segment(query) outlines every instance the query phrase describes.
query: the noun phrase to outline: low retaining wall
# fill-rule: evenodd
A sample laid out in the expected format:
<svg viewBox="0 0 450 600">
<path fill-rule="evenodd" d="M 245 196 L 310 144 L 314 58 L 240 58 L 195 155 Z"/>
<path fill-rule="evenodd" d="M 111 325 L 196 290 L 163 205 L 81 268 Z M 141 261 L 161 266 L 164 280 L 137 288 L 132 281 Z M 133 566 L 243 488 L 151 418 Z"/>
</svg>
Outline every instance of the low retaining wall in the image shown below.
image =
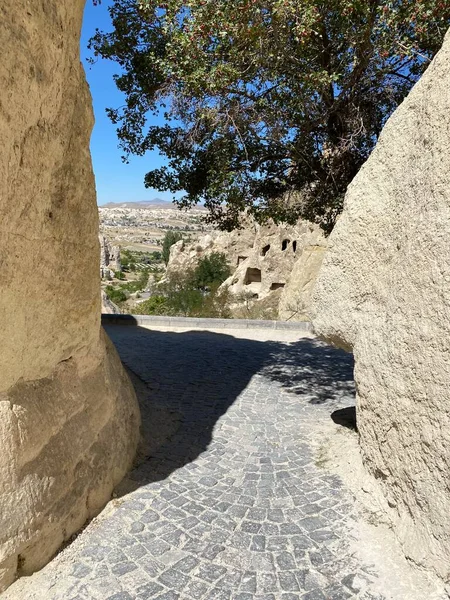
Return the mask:
<svg viewBox="0 0 450 600">
<path fill-rule="evenodd" d="M 228 319 L 173 317 L 121 314 L 102 314 L 102 325 L 109 325 L 137 326 L 148 327 L 174 327 L 208 329 L 262 329 L 285 330 L 308 332 L 313 332 L 312 324 L 308 322 L 268 321 L 260 320 Z"/>
</svg>

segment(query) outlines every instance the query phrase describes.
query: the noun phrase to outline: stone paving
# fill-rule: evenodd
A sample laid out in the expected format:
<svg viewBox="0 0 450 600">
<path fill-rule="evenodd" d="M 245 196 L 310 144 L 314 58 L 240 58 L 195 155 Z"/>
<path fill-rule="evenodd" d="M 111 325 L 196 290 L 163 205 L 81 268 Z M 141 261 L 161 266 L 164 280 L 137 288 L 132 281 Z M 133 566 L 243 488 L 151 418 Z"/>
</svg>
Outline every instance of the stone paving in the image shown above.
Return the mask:
<svg viewBox="0 0 450 600">
<path fill-rule="evenodd" d="M 127 482 L 135 490 L 117 499 L 67 549 L 40 573 L 16 583 L 7 594 L 9 598 L 33 598 L 71 600 L 342 600 L 353 598 L 380 600 L 386 596 L 371 592 L 370 583 L 376 576 L 373 566 L 360 564 L 351 551 L 350 534 L 354 502 L 338 477 L 324 470 L 315 450 L 321 423 L 331 423 L 330 413 L 353 404 L 352 358 L 307 336 L 288 343 L 272 341 L 263 342 L 207 332 L 181 333 L 150 331 L 139 328 L 111 327 L 109 331 L 126 365 L 146 383 L 149 397 L 142 400 L 145 429 L 148 406 L 155 407 L 171 420 L 170 435 L 140 461 Z"/>
</svg>

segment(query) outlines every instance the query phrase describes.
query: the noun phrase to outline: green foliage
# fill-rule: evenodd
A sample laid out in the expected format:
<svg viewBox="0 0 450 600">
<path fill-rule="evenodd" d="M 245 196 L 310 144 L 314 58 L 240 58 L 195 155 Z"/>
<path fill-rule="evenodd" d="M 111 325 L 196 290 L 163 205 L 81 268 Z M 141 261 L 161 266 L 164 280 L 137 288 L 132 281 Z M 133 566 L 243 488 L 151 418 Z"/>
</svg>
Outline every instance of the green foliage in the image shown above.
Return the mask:
<svg viewBox="0 0 450 600">
<path fill-rule="evenodd" d="M 114 271 L 114 278 L 120 280 L 124 280 L 126 279 L 125 274 L 121 271 Z"/>
<path fill-rule="evenodd" d="M 450 2 L 443 0 L 171 0 L 162 4 L 158 0 L 113 0 L 110 10 L 114 29 L 107 33 L 97 32 L 90 44 L 95 54 L 119 63 L 122 73 L 115 78 L 119 90 L 125 94 L 125 107 L 109 110 L 109 116 L 118 126 L 119 140 L 125 154 L 143 155 L 147 150 L 157 148 L 168 160 L 168 164 L 146 174 L 146 186 L 185 194 L 177 203 L 184 208 L 203 200 L 212 220 L 226 230 L 237 226 L 240 211 L 247 207 L 260 222 L 269 216 L 291 222 L 302 216 L 321 223 L 325 231 L 330 231 L 340 210 L 346 187 L 369 155 L 386 120 L 416 82 L 440 46 L 450 22 Z M 165 117 L 165 124 L 148 126 L 147 117 L 151 113 Z"/>
<path fill-rule="evenodd" d="M 183 239 L 182 235 L 180 232 L 169 230 L 165 234 L 162 245 L 162 253 L 161 253 L 164 263 L 167 265 L 169 261 L 170 254 L 170 250 L 171 246 L 182 239 Z"/>
<path fill-rule="evenodd" d="M 146 269 L 139 273 L 139 278 L 133 281 L 128 281 L 124 283 L 116 284 L 116 286 L 108 285 L 105 290 L 109 299 L 117 305 L 126 301 L 131 293 L 135 293 L 144 290 L 147 284 L 150 270 Z M 121 277 L 117 277 L 117 273 L 114 275 L 120 280 L 124 280 L 125 278 L 124 274 L 120 271 Z"/>
<path fill-rule="evenodd" d="M 159 265 L 162 261 L 162 257 L 161 252 L 157 251 L 149 252 L 126 249 L 121 249 L 121 264 L 125 271 L 138 271 Z"/>
<path fill-rule="evenodd" d="M 231 270 L 225 255 L 222 253 L 213 253 L 200 259 L 197 266 L 192 275 L 192 286 L 201 290 L 205 290 L 213 286 L 217 287 L 227 279 L 231 275 Z"/>
<path fill-rule="evenodd" d="M 182 272 L 174 272 L 164 283 L 159 286 L 160 291 L 166 300 L 165 308 L 168 314 L 176 316 L 192 316 L 196 314 L 201 306 L 203 301 L 203 296 L 200 290 L 196 289 L 192 284 L 193 271 Z"/>
<path fill-rule="evenodd" d="M 123 290 L 117 289 L 116 289 L 112 286 L 108 285 L 105 290 L 106 293 L 108 297 L 113 303 L 118 304 L 119 304 L 126 301 L 127 300 L 127 296 Z"/>
<path fill-rule="evenodd" d="M 140 303 L 132 310 L 133 314 L 156 315 L 163 315 L 167 314 L 167 299 L 163 296 L 153 296 L 150 298 Z"/>
<path fill-rule="evenodd" d="M 159 294 L 139 304 L 135 310 L 142 314 L 161 314 L 179 316 L 219 317 L 225 318 L 230 316 L 229 303 L 229 292 L 219 289 L 220 284 L 230 275 L 230 269 L 224 254 L 214 253 L 207 257 L 201 259 L 195 269 L 182 272 L 171 273 L 164 283 L 159 284 Z"/>
<path fill-rule="evenodd" d="M 132 293 L 144 290 L 148 282 L 149 274 L 149 269 L 144 269 L 146 270 L 141 271 L 138 279 L 133 281 L 129 281 L 123 284 L 120 284 L 119 289 L 123 290 L 127 290 L 128 292 Z"/>
<path fill-rule="evenodd" d="M 207 318 L 231 318 L 230 300 L 230 294 L 227 289 L 223 290 L 216 287 L 213 287 L 208 294 L 204 297 L 203 302 L 199 316 Z"/>
</svg>

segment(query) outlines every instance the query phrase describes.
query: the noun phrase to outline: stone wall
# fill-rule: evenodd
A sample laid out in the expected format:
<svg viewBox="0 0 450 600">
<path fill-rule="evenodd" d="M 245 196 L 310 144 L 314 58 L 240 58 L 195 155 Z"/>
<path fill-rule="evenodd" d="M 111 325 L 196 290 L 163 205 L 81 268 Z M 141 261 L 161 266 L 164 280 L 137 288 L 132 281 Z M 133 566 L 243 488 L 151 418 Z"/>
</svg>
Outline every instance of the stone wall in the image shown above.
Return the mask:
<svg viewBox="0 0 450 600">
<path fill-rule="evenodd" d="M 98 218 L 89 143 L 93 120 L 90 96 L 78 53 L 84 0 L 2 0 L 0 27 L 2 58 L 0 65 L 0 195 L 0 254 L 2 266 L 0 382 L 0 590 L 7 586 L 17 575 L 30 573 L 45 564 L 62 543 L 103 507 L 112 491 L 132 462 L 138 438 L 139 416 L 134 393 L 113 347 L 101 332 L 100 318 Z"/>
<path fill-rule="evenodd" d="M 442 49 L 409 96 L 389 120 L 372 155 L 348 189 L 343 214 L 333 232 L 316 289 L 315 328 L 320 335 L 354 352 L 357 390 L 357 416 L 362 454 L 366 467 L 380 483 L 392 510 L 395 528 L 407 555 L 419 564 L 434 569 L 445 579 L 450 578 L 450 400 L 450 39 L 449 33 Z"/>
</svg>

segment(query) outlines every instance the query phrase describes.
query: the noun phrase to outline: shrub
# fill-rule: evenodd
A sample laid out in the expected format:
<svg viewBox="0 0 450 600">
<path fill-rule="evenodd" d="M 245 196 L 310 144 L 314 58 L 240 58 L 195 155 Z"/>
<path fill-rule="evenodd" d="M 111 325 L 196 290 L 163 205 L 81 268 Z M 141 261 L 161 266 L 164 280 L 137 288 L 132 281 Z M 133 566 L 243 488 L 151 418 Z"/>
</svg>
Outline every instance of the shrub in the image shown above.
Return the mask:
<svg viewBox="0 0 450 600">
<path fill-rule="evenodd" d="M 127 300 L 127 296 L 124 291 L 120 289 L 116 289 L 112 286 L 108 285 L 105 290 L 106 293 L 108 297 L 113 303 L 118 304 L 119 304 Z"/>
<path fill-rule="evenodd" d="M 196 269 L 183 272 L 172 273 L 159 287 L 160 295 L 152 297 L 148 300 L 139 304 L 134 311 L 138 314 L 164 314 L 176 316 L 186 316 L 219 317 L 226 318 L 230 316 L 229 299 L 229 291 L 219 289 L 220 284 L 230 275 L 230 269 L 224 254 L 214 253 L 200 260 Z"/>
<path fill-rule="evenodd" d="M 213 253 L 201 259 L 200 259 L 195 270 L 194 269 L 192 284 L 197 289 L 205 290 L 213 286 L 217 287 L 230 276 L 231 270 L 224 253 Z"/>
<path fill-rule="evenodd" d="M 181 232 L 171 231 L 170 230 L 165 233 L 162 244 L 162 257 L 165 264 L 167 265 L 169 261 L 170 253 L 170 249 L 172 245 L 179 241 L 183 239 Z"/>
<path fill-rule="evenodd" d="M 167 299 L 163 296 L 153 296 L 148 299 L 138 304 L 132 311 L 134 314 L 153 315 L 163 315 L 167 314 Z"/>
</svg>

